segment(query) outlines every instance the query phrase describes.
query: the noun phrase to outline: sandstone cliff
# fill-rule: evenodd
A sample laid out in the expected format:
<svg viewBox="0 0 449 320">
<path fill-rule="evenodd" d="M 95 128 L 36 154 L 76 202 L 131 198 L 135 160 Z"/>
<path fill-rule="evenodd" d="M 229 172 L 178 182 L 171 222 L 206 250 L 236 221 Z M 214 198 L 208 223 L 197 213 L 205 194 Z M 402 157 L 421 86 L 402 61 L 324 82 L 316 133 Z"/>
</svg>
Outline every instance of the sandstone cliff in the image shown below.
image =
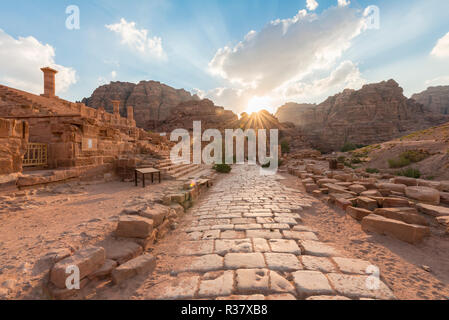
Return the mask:
<svg viewBox="0 0 449 320">
<path fill-rule="evenodd" d="M 418 94 L 414 94 L 411 98 L 422 104 L 430 111 L 436 113 L 441 113 L 446 115 L 449 114 L 449 86 L 439 86 L 437 87 L 430 87 L 426 90 Z"/>
<path fill-rule="evenodd" d="M 111 82 L 110 84 L 101 86 L 95 90 L 90 98 L 83 99 L 82 102 L 90 107 L 97 108 L 104 107 L 105 110 L 112 113 L 113 109 L 111 100 L 121 100 L 120 110 L 121 116 L 126 116 L 126 106 L 134 106 L 134 119 L 136 120 L 137 126 L 146 129 L 153 129 L 158 126 L 160 122 L 168 118 L 171 113 L 171 110 L 177 106 L 182 102 L 199 99 L 196 95 L 192 95 L 188 92 L 182 89 L 175 89 L 166 85 L 153 81 L 142 81 L 137 84 L 125 82 Z"/>
<path fill-rule="evenodd" d="M 281 121 L 289 119 L 299 127 L 314 147 L 326 152 L 338 150 L 347 142 L 351 143 L 368 145 L 390 140 L 418 130 L 441 124 L 449 120 L 448 116 L 428 111 L 423 105 L 411 99 L 407 99 L 403 94 L 403 90 L 393 79 L 379 83 L 366 85 L 358 91 L 346 89 L 341 93 L 331 97 L 319 105 L 299 105 L 291 103 L 281 107 L 276 115 Z"/>
</svg>

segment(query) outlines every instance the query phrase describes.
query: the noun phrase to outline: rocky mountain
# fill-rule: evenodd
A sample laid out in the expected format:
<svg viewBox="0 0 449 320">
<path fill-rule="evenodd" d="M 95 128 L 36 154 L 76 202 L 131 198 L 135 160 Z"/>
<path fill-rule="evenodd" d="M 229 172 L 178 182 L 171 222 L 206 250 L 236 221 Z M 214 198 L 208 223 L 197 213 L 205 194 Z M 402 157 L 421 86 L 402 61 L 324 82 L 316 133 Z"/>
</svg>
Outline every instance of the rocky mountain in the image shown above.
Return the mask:
<svg viewBox="0 0 449 320">
<path fill-rule="evenodd" d="M 394 139 L 415 131 L 420 130 L 441 124 L 449 120 L 448 116 L 429 111 L 421 104 L 412 99 L 406 98 L 403 94 L 403 89 L 393 80 L 366 85 L 358 91 L 347 89 L 318 105 L 302 105 L 291 103 L 281 107 L 275 115 L 282 121 L 288 119 L 295 124 L 315 147 L 322 151 L 332 151 L 339 150 L 346 143 L 369 145 Z"/>
<path fill-rule="evenodd" d="M 121 116 L 126 116 L 126 106 L 134 106 L 134 117 L 139 127 L 146 129 L 153 129 L 170 116 L 171 110 L 183 102 L 194 100 L 199 101 L 198 96 L 192 95 L 188 92 L 182 89 L 175 89 L 171 87 L 155 81 L 142 81 L 137 84 L 126 82 L 111 82 L 110 84 L 101 86 L 94 91 L 91 97 L 83 99 L 82 102 L 91 107 L 95 108 L 104 107 L 106 111 L 111 112 L 113 111 L 111 100 L 121 100 L 120 110 Z"/>
<path fill-rule="evenodd" d="M 411 98 L 422 104 L 429 110 L 436 113 L 441 113 L 446 115 L 449 114 L 449 86 L 438 86 L 436 87 L 430 87 L 426 90 L 418 94 L 414 94 Z"/>
</svg>

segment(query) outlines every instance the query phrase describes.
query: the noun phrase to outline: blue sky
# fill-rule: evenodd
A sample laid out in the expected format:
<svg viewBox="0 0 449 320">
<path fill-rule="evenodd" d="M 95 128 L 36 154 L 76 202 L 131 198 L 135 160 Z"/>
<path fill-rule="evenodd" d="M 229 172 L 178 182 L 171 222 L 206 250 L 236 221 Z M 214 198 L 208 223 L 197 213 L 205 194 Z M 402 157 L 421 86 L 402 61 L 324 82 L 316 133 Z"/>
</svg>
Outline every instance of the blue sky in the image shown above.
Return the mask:
<svg viewBox="0 0 449 320">
<path fill-rule="evenodd" d="M 356 89 L 365 83 L 376 82 L 393 78 L 398 81 L 408 95 L 423 90 L 430 85 L 449 84 L 449 54 L 447 50 L 449 39 L 449 0 L 376 1 L 352 0 L 346 5 L 338 4 L 336 0 L 315 0 L 320 5 L 315 9 L 307 8 L 306 0 L 114 0 L 65 1 L 39 0 L 2 1 L 0 13 L 0 56 L 0 83 L 35 92 L 41 90 L 41 75 L 36 64 L 49 62 L 62 70 L 58 76 L 59 96 L 74 101 L 90 95 L 95 88 L 110 81 L 125 81 L 156 80 L 177 88 L 184 88 L 236 111 L 265 107 L 272 110 L 286 102 L 319 102 L 347 87 Z M 365 29 L 360 24 L 364 9 L 371 4 L 380 8 L 380 29 Z M 69 30 L 64 26 L 68 15 L 65 11 L 70 4 L 80 8 L 80 30 Z M 134 40 L 143 35 L 143 44 Z M 137 31 L 130 36 L 127 30 Z"/>
</svg>

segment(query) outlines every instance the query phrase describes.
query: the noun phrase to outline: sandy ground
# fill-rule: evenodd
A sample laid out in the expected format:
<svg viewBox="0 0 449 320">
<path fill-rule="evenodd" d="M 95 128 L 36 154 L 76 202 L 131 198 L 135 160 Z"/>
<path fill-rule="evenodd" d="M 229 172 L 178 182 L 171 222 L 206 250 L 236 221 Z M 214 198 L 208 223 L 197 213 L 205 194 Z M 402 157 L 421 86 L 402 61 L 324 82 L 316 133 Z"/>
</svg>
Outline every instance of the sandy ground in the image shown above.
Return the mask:
<svg viewBox="0 0 449 320">
<path fill-rule="evenodd" d="M 169 190 L 178 188 L 182 182 L 176 181 L 164 181 L 161 185 L 156 184 L 145 187 L 135 187 L 133 183 L 113 182 L 102 182 L 94 183 L 80 183 L 76 182 L 44 188 L 32 191 L 21 191 L 14 195 L 2 195 L 0 203 L 0 298 L 38 299 L 49 298 L 42 290 L 42 282 L 49 270 L 50 265 L 45 256 L 49 253 L 54 252 L 75 251 L 85 246 L 98 243 L 110 237 L 115 227 L 119 215 L 123 209 L 144 204 L 155 200 Z"/>
<path fill-rule="evenodd" d="M 301 214 L 305 225 L 313 227 L 322 241 L 331 243 L 335 248 L 346 251 L 351 257 L 367 260 L 380 268 L 382 278 L 393 291 L 398 299 L 405 300 L 449 299 L 449 237 L 436 229 L 432 227 L 432 236 L 427 238 L 420 245 L 414 245 L 386 236 L 365 233 L 357 221 L 349 217 L 342 211 L 337 208 L 332 208 L 318 200 L 312 207 Z M 292 188 L 304 190 L 300 180 L 285 173 L 286 180 L 282 182 Z M 430 272 L 423 270 L 424 265 L 430 267 Z"/>
</svg>

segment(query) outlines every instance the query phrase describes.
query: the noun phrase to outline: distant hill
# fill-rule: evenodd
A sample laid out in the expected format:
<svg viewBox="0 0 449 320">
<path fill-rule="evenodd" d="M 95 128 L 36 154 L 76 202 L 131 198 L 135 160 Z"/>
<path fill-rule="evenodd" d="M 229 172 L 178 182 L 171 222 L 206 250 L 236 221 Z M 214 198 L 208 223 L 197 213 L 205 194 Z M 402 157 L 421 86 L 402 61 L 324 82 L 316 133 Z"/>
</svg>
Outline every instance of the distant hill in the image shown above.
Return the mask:
<svg viewBox="0 0 449 320">
<path fill-rule="evenodd" d="M 194 100 L 198 101 L 199 97 L 191 94 L 185 90 L 181 89 L 175 89 L 171 87 L 155 81 L 142 81 L 137 84 L 126 82 L 111 82 L 110 84 L 101 86 L 94 91 L 91 97 L 83 99 L 82 102 L 90 107 L 95 108 L 104 107 L 106 111 L 111 112 L 113 111 L 111 100 L 121 100 L 120 110 L 121 116 L 126 116 L 126 106 L 134 106 L 134 117 L 138 127 L 146 129 L 151 129 L 155 127 L 162 121 L 168 118 L 171 113 L 171 110 L 183 102 Z"/>
<path fill-rule="evenodd" d="M 429 110 L 432 112 L 439 113 L 447 115 L 449 114 L 449 86 L 438 86 L 436 87 L 430 87 L 426 90 L 418 94 L 414 94 L 411 98 L 422 104 Z"/>
<path fill-rule="evenodd" d="M 414 100 L 406 98 L 403 94 L 403 90 L 396 81 L 391 80 L 378 83 L 365 85 L 359 91 L 347 89 L 342 92 L 329 98 L 319 105 L 301 104 L 290 103 L 280 107 L 276 114 L 277 118 L 281 121 L 290 121 L 300 128 L 304 135 L 314 147 L 326 152 L 340 150 L 345 143 L 368 145 L 386 141 L 403 136 L 409 133 L 441 124 L 449 120 L 449 116 L 441 113 L 432 112 Z"/>
</svg>

